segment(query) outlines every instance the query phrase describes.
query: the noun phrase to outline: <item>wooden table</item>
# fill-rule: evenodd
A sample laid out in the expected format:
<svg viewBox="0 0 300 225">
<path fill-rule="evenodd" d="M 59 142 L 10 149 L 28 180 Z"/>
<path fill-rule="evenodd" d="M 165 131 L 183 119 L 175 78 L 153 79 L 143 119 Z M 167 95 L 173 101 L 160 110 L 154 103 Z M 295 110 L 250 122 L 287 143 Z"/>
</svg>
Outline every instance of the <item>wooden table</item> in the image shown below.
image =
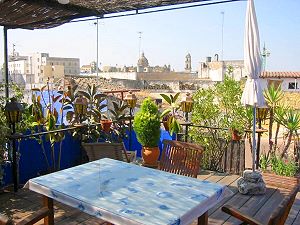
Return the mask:
<svg viewBox="0 0 300 225">
<path fill-rule="evenodd" d="M 45 196 L 45 206 L 53 210 L 53 199 L 114 224 L 152 224 L 179 224 L 191 224 L 194 220 L 198 220 L 198 224 L 207 224 L 208 218 L 207 211 L 216 205 L 226 197 L 232 193 L 226 186 L 210 182 L 169 173 L 122 162 L 110 159 L 102 159 L 75 167 L 40 177 L 29 180 L 28 185 L 29 189 Z M 53 214 L 45 219 L 45 224 L 53 224 Z"/>
</svg>

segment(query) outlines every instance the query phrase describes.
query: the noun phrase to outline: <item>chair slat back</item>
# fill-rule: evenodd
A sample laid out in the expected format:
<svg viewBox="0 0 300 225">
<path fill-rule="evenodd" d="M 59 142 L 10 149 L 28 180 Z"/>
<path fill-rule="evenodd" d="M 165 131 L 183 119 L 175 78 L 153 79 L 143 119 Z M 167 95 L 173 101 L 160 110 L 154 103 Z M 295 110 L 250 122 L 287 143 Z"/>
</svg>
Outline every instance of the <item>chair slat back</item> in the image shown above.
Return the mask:
<svg viewBox="0 0 300 225">
<path fill-rule="evenodd" d="M 160 161 L 160 165 L 159 166 L 160 170 L 177 174 L 196 178 L 199 172 L 201 160 L 204 149 L 203 147 L 195 144 L 191 143 L 176 141 L 164 140 L 163 142 L 164 146 Z"/>
<path fill-rule="evenodd" d="M 268 225 L 284 225 L 294 201 L 299 190 L 299 189 L 298 185 L 296 185 L 287 196 L 285 196 L 283 200 L 280 204 L 272 214 L 268 223 Z"/>
<path fill-rule="evenodd" d="M 82 145 L 87 154 L 89 161 L 92 161 L 104 158 L 108 158 L 129 162 L 129 160 L 123 143 L 114 143 L 101 142 L 97 143 L 82 143 Z"/>
</svg>

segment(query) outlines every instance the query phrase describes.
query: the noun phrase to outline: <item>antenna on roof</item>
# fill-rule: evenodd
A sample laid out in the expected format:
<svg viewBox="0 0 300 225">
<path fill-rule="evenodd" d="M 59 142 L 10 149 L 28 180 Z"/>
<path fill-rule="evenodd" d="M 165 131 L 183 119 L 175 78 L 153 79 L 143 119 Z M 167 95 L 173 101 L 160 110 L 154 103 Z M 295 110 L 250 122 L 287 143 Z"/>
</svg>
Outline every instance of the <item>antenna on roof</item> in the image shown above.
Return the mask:
<svg viewBox="0 0 300 225">
<path fill-rule="evenodd" d="M 141 43 L 142 35 L 143 32 L 140 31 L 138 32 L 139 36 L 139 54 L 138 58 L 140 58 L 141 47 Z"/>
<path fill-rule="evenodd" d="M 264 42 L 263 50 L 261 54 L 262 56 L 262 71 L 265 71 L 266 67 L 266 58 L 270 56 L 270 52 L 266 49 L 265 44 Z"/>
</svg>

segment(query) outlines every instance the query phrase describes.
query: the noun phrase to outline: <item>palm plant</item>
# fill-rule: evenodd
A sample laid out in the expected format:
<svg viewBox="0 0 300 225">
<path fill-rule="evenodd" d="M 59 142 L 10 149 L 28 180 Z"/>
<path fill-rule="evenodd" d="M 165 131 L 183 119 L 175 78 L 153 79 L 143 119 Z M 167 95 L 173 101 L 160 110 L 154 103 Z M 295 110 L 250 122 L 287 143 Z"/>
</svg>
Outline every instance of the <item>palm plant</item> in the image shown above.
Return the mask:
<svg viewBox="0 0 300 225">
<path fill-rule="evenodd" d="M 172 136 L 174 132 L 176 135 L 180 130 L 180 125 L 177 119 L 178 117 L 178 116 L 177 112 L 180 107 L 180 104 L 178 104 L 177 100 L 180 94 L 181 93 L 177 93 L 173 96 L 171 93 L 170 96 L 169 96 L 165 94 L 160 94 L 163 99 L 169 104 L 170 108 L 164 110 L 161 115 L 161 118 L 165 126 L 169 131 Z"/>
<path fill-rule="evenodd" d="M 283 97 L 283 93 L 281 87 L 282 86 L 275 87 L 274 84 L 271 84 L 268 89 L 265 90 L 264 95 L 265 98 L 269 107 L 270 114 L 269 123 L 269 142 L 270 146 L 269 148 L 269 152 L 272 152 L 273 149 L 272 142 L 273 131 L 272 131 L 274 119 L 274 113 L 275 109 L 278 105 L 280 101 Z"/>
<path fill-rule="evenodd" d="M 288 107 L 283 105 L 278 105 L 276 109 L 275 107 L 274 115 L 274 119 L 276 122 L 277 123 L 276 128 L 274 140 L 274 144 L 273 148 L 275 152 L 277 149 L 278 139 L 279 131 L 282 121 L 282 117 L 283 119 L 285 115 L 288 110 Z"/>
<path fill-rule="evenodd" d="M 298 135 L 297 130 L 300 129 L 300 113 L 296 112 L 290 108 L 282 115 L 276 115 L 279 116 L 275 119 L 288 130 L 287 139 L 287 141 L 281 154 L 281 157 L 285 157 L 284 156 L 287 152 L 291 143 L 291 142 L 293 135 Z"/>
</svg>

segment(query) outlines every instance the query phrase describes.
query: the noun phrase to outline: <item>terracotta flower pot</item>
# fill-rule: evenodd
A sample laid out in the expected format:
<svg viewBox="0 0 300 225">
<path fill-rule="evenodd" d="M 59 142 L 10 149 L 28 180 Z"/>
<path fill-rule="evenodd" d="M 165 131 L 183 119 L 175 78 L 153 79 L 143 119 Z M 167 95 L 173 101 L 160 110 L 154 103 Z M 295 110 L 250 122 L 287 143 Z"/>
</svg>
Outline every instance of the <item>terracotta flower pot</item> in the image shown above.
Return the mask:
<svg viewBox="0 0 300 225">
<path fill-rule="evenodd" d="M 237 141 L 241 140 L 241 136 L 237 130 L 233 130 L 232 133 L 232 139 L 233 141 Z"/>
<path fill-rule="evenodd" d="M 102 130 L 107 133 L 109 132 L 111 127 L 112 121 L 110 120 L 102 120 L 100 121 L 102 129 Z"/>
<path fill-rule="evenodd" d="M 142 156 L 144 161 L 144 165 L 146 166 L 155 167 L 158 165 L 158 160 L 160 153 L 160 151 L 158 147 L 143 147 L 142 150 Z"/>
</svg>

